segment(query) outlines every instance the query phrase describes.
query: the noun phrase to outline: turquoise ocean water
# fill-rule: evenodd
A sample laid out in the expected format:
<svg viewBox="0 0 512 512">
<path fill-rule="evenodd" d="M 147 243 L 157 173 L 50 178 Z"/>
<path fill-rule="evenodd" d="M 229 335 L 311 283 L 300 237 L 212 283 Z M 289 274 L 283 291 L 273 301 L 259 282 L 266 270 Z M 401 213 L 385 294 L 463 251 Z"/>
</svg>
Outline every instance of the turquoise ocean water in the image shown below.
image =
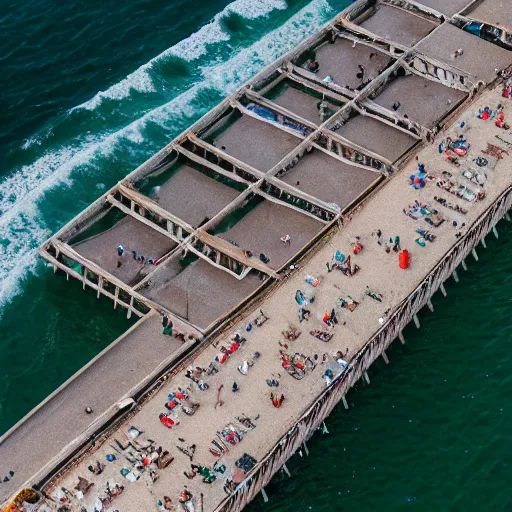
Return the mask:
<svg viewBox="0 0 512 512">
<path fill-rule="evenodd" d="M 0 259 L 0 433 L 9 428 L 130 325 L 121 311 L 114 312 L 110 301 L 82 291 L 81 284 L 53 276 L 53 271 L 37 258 L 37 247 L 51 234 L 260 69 L 304 39 L 349 3 L 345 0 L 248 0 L 196 2 L 147 0 L 134 2 L 63 2 L 27 0 L 0 4 Z M 421 331 L 407 330 L 408 345 L 390 350 L 391 367 L 378 364 L 371 373 L 372 386 L 361 386 L 349 397 L 354 407 L 347 413 L 339 407 L 327 421 L 329 435 L 318 434 L 310 441 L 310 458 L 295 457 L 289 465 L 294 475 L 291 481 L 279 475 L 269 487 L 270 503 L 254 502 L 251 510 L 339 510 L 352 507 L 364 510 L 511 510 L 512 454 L 509 354 L 512 339 L 511 314 L 511 225 L 502 222 L 500 242 L 492 240 L 479 265 L 473 263 L 458 285 L 449 288 L 449 298 L 435 300 L 436 314 L 423 315 Z"/>
</svg>

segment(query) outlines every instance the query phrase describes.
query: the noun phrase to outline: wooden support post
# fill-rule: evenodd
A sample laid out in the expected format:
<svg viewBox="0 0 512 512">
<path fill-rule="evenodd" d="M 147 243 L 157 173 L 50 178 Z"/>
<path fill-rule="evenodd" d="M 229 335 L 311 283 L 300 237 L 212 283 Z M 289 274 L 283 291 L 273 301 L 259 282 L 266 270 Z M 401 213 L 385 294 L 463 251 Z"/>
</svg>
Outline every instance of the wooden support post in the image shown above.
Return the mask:
<svg viewBox="0 0 512 512">
<path fill-rule="evenodd" d="M 127 319 L 130 319 L 132 314 L 132 309 L 131 309 L 133 305 L 133 300 L 134 300 L 133 296 L 131 296 L 128 310 L 127 315 Z"/>
<path fill-rule="evenodd" d="M 492 230 L 494 235 L 497 240 L 499 237 L 496 226 L 493 226 Z"/>
<path fill-rule="evenodd" d="M 119 291 L 119 287 L 116 286 L 115 291 L 114 308 L 115 309 L 117 308 L 118 302 Z"/>
<path fill-rule="evenodd" d="M 325 423 L 325 420 L 322 424 L 322 433 L 325 434 L 329 434 L 329 432 Z"/>
<path fill-rule="evenodd" d="M 403 335 L 402 331 L 399 332 L 399 337 L 400 341 L 404 346 L 405 344 L 405 339 Z"/>
<path fill-rule="evenodd" d="M 440 287 L 440 289 L 444 297 L 448 296 L 447 295 L 446 288 L 445 290 L 444 284 L 441 284 Z"/>
<path fill-rule="evenodd" d="M 345 395 L 342 396 L 342 401 L 345 408 L 347 411 L 349 408 L 349 406 Z"/>
<path fill-rule="evenodd" d="M 505 215 L 505 219 L 509 222 L 511 222 L 512 220 L 509 214 L 507 212 Z"/>
<path fill-rule="evenodd" d="M 465 260 L 462 260 L 461 264 L 464 270 L 466 271 L 468 270 L 467 267 Z"/>
<path fill-rule="evenodd" d="M 103 276 L 100 275 L 98 281 L 97 299 L 99 299 L 101 294 L 101 290 L 103 286 Z"/>
<path fill-rule="evenodd" d="M 388 363 L 389 365 L 389 360 L 384 350 L 382 353 L 382 357 L 387 365 Z"/>
<path fill-rule="evenodd" d="M 433 312 L 434 312 L 434 308 L 432 303 L 430 298 L 427 302 L 427 305 L 430 311 Z"/>
<path fill-rule="evenodd" d="M 485 237 L 482 237 L 481 242 L 484 248 L 487 249 L 486 240 L 485 242 Z"/>
<path fill-rule="evenodd" d="M 291 478 L 291 474 L 286 465 L 287 464 L 283 464 L 282 468 L 285 473 Z"/>
<path fill-rule="evenodd" d="M 459 281 L 458 275 L 455 269 L 452 273 L 452 275 L 456 283 L 460 282 Z"/>
<path fill-rule="evenodd" d="M 269 499 L 264 488 L 262 486 L 261 491 L 261 493 L 264 501 L 266 504 L 269 500 Z"/>
<path fill-rule="evenodd" d="M 479 261 L 478 256 L 476 252 L 475 248 L 472 249 L 472 254 L 475 260 L 478 261 Z"/>
<path fill-rule="evenodd" d="M 417 328 L 419 329 L 420 327 L 420 323 L 418 318 L 416 314 L 414 314 L 413 317 L 414 322 Z"/>
<path fill-rule="evenodd" d="M 370 380 L 368 375 L 366 371 L 364 373 L 364 378 L 367 384 L 370 384 Z"/>
<path fill-rule="evenodd" d="M 306 441 L 303 442 L 304 450 L 306 455 L 309 456 L 309 451 L 306 444 Z"/>
</svg>

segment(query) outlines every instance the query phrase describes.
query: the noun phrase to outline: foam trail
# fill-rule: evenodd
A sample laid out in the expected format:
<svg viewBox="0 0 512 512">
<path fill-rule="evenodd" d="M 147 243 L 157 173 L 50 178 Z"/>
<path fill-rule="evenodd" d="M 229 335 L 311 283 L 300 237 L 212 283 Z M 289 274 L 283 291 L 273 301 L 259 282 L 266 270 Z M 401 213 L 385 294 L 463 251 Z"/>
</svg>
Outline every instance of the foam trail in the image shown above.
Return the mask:
<svg viewBox="0 0 512 512">
<path fill-rule="evenodd" d="M 59 151 L 45 155 L 31 165 L 21 168 L 17 173 L 0 184 L 0 197 L 8 197 L 8 193 L 16 187 L 17 195 L 15 202 L 8 202 L 3 205 L 7 210 L 0 218 L 0 239 L 9 242 L 0 246 L 0 306 L 17 292 L 17 284 L 28 270 L 35 268 L 37 247 L 48 237 L 48 230 L 40 224 L 37 203 L 47 191 L 64 182 L 71 184 L 72 171 L 88 163 L 88 172 L 94 172 L 94 161 L 97 156 L 110 156 L 123 139 L 137 145 L 144 141 L 143 129 L 150 123 L 162 126 L 171 137 L 179 133 L 200 113 L 196 104 L 201 92 L 215 88 L 226 96 L 256 72 L 318 29 L 332 14 L 326 0 L 314 0 L 284 24 L 226 62 L 202 70 L 205 79 L 171 101 L 149 112 L 126 127 L 105 137 L 99 135 L 88 139 L 80 146 L 64 148 Z M 205 110 L 211 106 L 204 104 Z"/>
<path fill-rule="evenodd" d="M 72 110 L 83 109 L 92 110 L 98 107 L 105 98 L 119 100 L 129 96 L 131 89 L 141 92 L 156 92 L 155 86 L 149 72 L 154 64 L 170 56 L 177 56 L 188 61 L 196 60 L 207 52 L 207 45 L 229 40 L 229 35 L 222 29 L 221 22 L 222 18 L 232 13 L 238 14 L 247 19 L 252 19 L 264 16 L 277 9 L 283 9 L 287 8 L 285 0 L 235 0 L 219 13 L 206 25 L 190 36 L 155 57 L 122 80 L 104 91 L 100 91 L 90 100 L 72 109 Z"/>
</svg>

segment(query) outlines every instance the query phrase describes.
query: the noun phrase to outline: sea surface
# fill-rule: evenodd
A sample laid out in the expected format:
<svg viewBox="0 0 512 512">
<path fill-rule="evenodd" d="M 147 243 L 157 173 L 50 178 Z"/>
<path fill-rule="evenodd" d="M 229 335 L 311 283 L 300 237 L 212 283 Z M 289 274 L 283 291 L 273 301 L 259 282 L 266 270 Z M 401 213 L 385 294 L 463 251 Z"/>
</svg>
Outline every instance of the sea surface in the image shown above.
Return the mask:
<svg viewBox="0 0 512 512">
<path fill-rule="evenodd" d="M 0 433 L 7 430 L 131 325 L 121 310 L 113 311 L 111 302 L 60 276 L 37 257 L 37 248 L 46 238 L 263 67 L 307 37 L 347 5 L 349 0 L 214 0 L 197 2 L 145 0 L 128 2 L 27 0 L 0 4 L 0 376 Z M 390 367 L 380 363 L 370 370 L 371 386 L 360 385 L 349 395 L 351 410 L 337 408 L 326 423 L 329 434 L 318 433 L 309 441 L 310 457 L 296 455 L 288 465 L 293 479 L 279 474 L 267 489 L 271 501 L 265 505 L 259 497 L 248 510 L 296 511 L 323 510 L 512 510 L 512 419 L 510 353 L 512 346 L 512 223 L 501 222 L 499 240 L 488 239 L 488 251 L 480 251 L 480 263 L 470 261 L 468 272 L 460 272 L 461 282 L 448 284 L 448 298 L 434 297 L 435 313 L 420 314 L 421 330 L 407 329 L 407 346 L 395 344 L 389 353 Z"/>
</svg>

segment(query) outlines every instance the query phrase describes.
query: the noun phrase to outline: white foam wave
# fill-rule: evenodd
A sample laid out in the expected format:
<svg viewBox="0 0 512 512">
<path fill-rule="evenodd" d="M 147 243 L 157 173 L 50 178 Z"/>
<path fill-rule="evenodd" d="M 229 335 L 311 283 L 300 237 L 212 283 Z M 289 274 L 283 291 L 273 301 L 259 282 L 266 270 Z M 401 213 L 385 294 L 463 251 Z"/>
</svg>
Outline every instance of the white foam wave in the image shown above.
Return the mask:
<svg viewBox="0 0 512 512">
<path fill-rule="evenodd" d="M 144 141 L 143 129 L 150 123 L 159 125 L 176 134 L 187 126 L 192 118 L 198 117 L 198 98 L 201 92 L 214 88 L 227 95 L 256 72 L 318 29 L 332 13 L 326 0 L 313 0 L 284 24 L 224 63 L 202 69 L 204 79 L 171 101 L 147 113 L 121 130 L 103 137 L 99 135 L 87 139 L 79 146 L 65 148 L 45 155 L 32 164 L 23 167 L 0 184 L 0 206 L 4 210 L 0 218 L 0 240 L 8 241 L 7 245 L 0 245 L 0 305 L 16 291 L 16 284 L 28 269 L 35 266 L 36 249 L 49 235 L 40 219 L 37 203 L 47 191 L 64 182 L 71 184 L 71 175 L 74 169 L 85 164 L 92 165 L 96 156 L 110 156 L 118 146 L 122 138 L 138 146 Z M 210 106 L 204 105 L 205 110 Z"/>
<path fill-rule="evenodd" d="M 223 17 L 232 13 L 238 14 L 248 19 L 253 19 L 267 15 L 275 9 L 286 9 L 286 2 L 282 0 L 235 0 L 213 18 L 210 22 L 188 37 L 155 57 L 122 80 L 110 87 L 105 91 L 100 91 L 90 100 L 72 109 L 73 110 L 83 109 L 92 110 L 96 109 L 105 98 L 119 100 L 129 96 L 132 89 L 141 92 L 155 92 L 156 88 L 149 72 L 155 63 L 172 56 L 177 56 L 188 61 L 196 60 L 206 53 L 208 45 L 218 43 L 229 40 L 229 35 L 222 28 L 221 21 Z"/>
</svg>

